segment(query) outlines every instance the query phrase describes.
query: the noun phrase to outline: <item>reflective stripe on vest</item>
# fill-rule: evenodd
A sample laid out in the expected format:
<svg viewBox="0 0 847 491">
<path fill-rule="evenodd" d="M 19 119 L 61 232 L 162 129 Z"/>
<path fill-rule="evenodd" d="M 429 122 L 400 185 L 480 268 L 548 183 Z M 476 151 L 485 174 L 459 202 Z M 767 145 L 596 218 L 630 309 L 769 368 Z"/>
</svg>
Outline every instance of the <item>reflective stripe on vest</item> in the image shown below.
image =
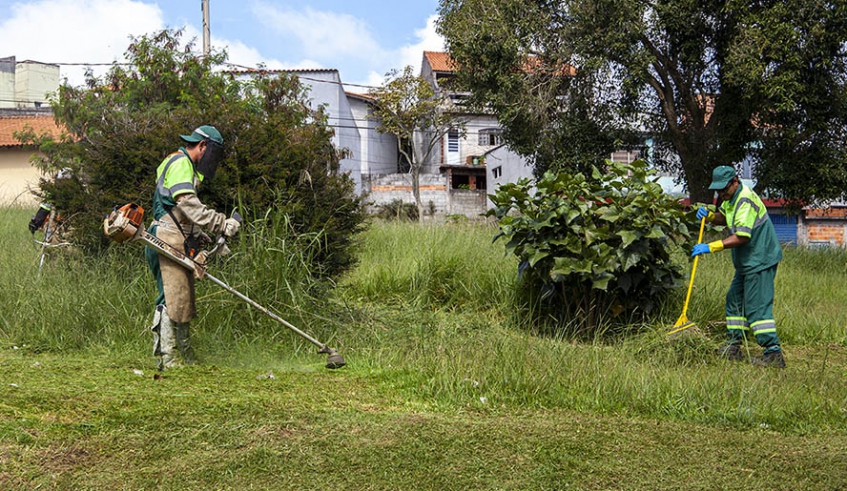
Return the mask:
<svg viewBox="0 0 847 491">
<path fill-rule="evenodd" d="M 757 228 L 770 220 L 767 210 L 759 198 L 754 194 L 750 188 L 742 186 L 740 193 L 734 206 L 727 217 L 727 225 L 729 226 L 731 234 L 736 234 L 740 232 L 742 235 L 751 236 L 754 228 Z M 755 212 L 755 219 L 752 227 L 746 226 L 748 224 L 737 225 L 736 218 L 737 213 L 745 205 L 749 205 L 751 209 Z"/>
<path fill-rule="evenodd" d="M 180 191 L 189 190 L 193 193 L 194 192 L 193 175 L 192 177 L 192 181 L 178 183 L 168 188 L 164 185 L 166 176 L 171 164 L 184 157 L 187 158 L 183 153 L 176 153 L 168 160 L 157 180 L 157 191 L 161 197 L 173 200 L 175 195 Z"/>
</svg>

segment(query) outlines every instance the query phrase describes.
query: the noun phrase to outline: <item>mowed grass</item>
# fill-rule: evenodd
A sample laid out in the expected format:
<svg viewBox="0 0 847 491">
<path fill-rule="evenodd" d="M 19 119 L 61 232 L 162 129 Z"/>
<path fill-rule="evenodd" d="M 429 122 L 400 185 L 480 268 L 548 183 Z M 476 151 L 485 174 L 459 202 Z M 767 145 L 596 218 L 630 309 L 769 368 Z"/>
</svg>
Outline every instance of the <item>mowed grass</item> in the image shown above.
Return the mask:
<svg viewBox="0 0 847 491">
<path fill-rule="evenodd" d="M 516 263 L 492 239 L 497 229 L 489 225 L 432 225 L 376 223 L 359 239 L 360 264 L 328 295 L 306 278 L 280 245 L 251 256 L 249 251 L 266 243 L 247 240 L 234 246 L 234 256 L 211 271 L 341 351 L 349 366 L 327 371 L 313 347 L 213 285 L 201 283 L 194 343 L 203 363 L 154 377 L 148 329 L 154 287 L 135 246 L 114 250 L 94 263 L 68 254 L 57 257 L 39 272 L 26 227 L 29 210 L 1 210 L 0 229 L 3 282 L 0 331 L 0 489 L 692 489 L 838 489 L 847 487 L 847 356 L 842 309 L 847 293 L 840 281 L 847 259 L 841 251 L 788 251 L 778 274 L 776 316 L 790 366 L 782 372 L 716 360 L 711 351 L 722 339 L 723 296 L 733 273 L 728 254 L 708 256 L 700 261 L 689 315 L 702 330 L 670 341 L 663 335 L 679 314 L 682 291 L 650 325 L 631 326 L 628 336 L 584 342 L 564 337 L 539 336 L 515 314 Z"/>
</svg>

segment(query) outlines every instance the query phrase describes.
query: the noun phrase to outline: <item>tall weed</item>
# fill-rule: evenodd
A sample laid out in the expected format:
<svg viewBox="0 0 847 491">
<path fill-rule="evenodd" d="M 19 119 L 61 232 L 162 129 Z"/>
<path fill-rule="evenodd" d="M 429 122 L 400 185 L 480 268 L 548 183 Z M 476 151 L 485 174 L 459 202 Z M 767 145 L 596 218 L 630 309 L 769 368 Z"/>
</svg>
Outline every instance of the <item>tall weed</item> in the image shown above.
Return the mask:
<svg viewBox="0 0 847 491">
<path fill-rule="evenodd" d="M 506 256 L 501 245 L 491 243 L 497 229 L 489 224 L 418 224 L 376 221 L 359 239 L 359 267 L 342 281 L 347 295 L 372 302 L 382 302 L 392 304 L 408 304 L 420 307 L 481 310 L 507 308 L 512 302 L 517 274 L 517 261 Z"/>
<path fill-rule="evenodd" d="M 31 211 L 17 208 L 0 208 L 0 279 L 4 286 L 0 291 L 0 343 L 24 346 L 33 351 L 63 351 L 96 348 L 149 352 L 151 339 L 148 331 L 157 294 L 155 282 L 145 263 L 142 247 L 137 244 L 114 245 L 96 258 L 77 253 L 71 248 L 50 250 L 43 266 L 39 267 L 41 252 L 26 228 Z M 316 322 L 326 313 L 325 302 L 318 300 L 327 293 L 327 285 L 311 275 L 315 241 L 320 240 L 319 233 L 298 235 L 290 234 L 283 215 L 273 216 L 247 224 L 239 240 L 231 244 L 233 254 L 210 264 L 209 273 L 322 340 L 329 337 L 334 323 Z M 296 335 L 211 282 L 197 281 L 198 316 L 192 323 L 193 341 L 201 357 L 231 357 L 235 346 L 254 352 L 300 351 L 304 345 Z"/>
</svg>

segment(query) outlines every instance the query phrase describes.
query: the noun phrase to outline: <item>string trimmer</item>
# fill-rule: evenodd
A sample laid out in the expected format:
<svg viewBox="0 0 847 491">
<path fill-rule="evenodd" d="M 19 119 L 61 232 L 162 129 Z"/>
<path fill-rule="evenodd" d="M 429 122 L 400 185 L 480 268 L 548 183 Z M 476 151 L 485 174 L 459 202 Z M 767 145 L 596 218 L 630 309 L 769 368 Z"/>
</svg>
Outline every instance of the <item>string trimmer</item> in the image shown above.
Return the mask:
<svg viewBox="0 0 847 491">
<path fill-rule="evenodd" d="M 346 363 L 343 357 L 334 349 L 329 347 L 272 312 L 207 272 L 206 267 L 206 260 L 214 255 L 225 243 L 225 236 L 219 237 L 214 248 L 207 251 L 202 251 L 191 257 L 146 231 L 143 225 L 144 210 L 139 205 L 131 203 L 114 210 L 104 221 L 104 234 L 117 243 L 130 242 L 140 242 L 154 249 L 194 273 L 196 279 L 206 278 L 258 309 L 319 348 L 319 353 L 328 355 L 326 368 L 334 369 L 343 367 Z"/>
</svg>

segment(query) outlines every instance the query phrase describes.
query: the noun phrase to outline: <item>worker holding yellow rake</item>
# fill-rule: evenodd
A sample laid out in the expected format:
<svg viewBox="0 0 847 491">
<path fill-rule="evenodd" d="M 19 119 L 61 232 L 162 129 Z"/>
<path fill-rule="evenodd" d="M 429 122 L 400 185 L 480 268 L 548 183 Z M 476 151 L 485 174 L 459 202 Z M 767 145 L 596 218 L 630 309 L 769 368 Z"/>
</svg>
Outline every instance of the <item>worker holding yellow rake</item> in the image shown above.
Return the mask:
<svg viewBox="0 0 847 491">
<path fill-rule="evenodd" d="M 744 336 L 752 330 L 757 342 L 763 349 L 763 356 L 752 359 L 753 365 L 784 368 L 785 362 L 777 333 L 773 314 L 774 284 L 778 264 L 782 258 L 782 250 L 766 208 L 759 196 L 750 188 L 741 183 L 733 167 L 721 166 L 714 169 L 710 190 L 716 190 L 723 201 L 718 212 L 714 213 L 702 206 L 698 211 L 696 217 L 718 225 L 727 225 L 731 235 L 721 240 L 696 244 L 691 257 L 732 248 L 732 259 L 736 271 L 726 297 L 726 318 L 728 337 L 726 344 L 718 350 L 719 355 L 732 361 L 743 361 L 747 358 L 742 347 Z"/>
</svg>

